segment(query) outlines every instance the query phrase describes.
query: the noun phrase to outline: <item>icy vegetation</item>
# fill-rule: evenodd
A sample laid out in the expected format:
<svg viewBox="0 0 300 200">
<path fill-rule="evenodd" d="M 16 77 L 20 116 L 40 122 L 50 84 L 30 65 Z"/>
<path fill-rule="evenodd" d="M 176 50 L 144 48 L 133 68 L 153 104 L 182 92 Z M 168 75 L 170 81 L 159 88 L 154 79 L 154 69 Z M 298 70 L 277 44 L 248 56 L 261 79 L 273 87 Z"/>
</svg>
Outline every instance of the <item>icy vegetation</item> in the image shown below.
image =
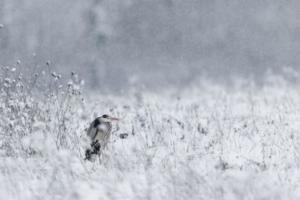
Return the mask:
<svg viewBox="0 0 300 200">
<path fill-rule="evenodd" d="M 59 74 L 48 72 L 37 73 L 26 79 L 15 68 L 3 67 L 1 72 L 0 85 L 0 193 L 1 199 L 20 199 L 24 200 L 41 199 L 85 199 L 118 199 L 123 200 L 158 199 L 223 199 L 227 200 L 254 199 L 300 199 L 300 179 L 299 166 L 300 156 L 299 91 L 285 83 L 273 84 L 279 80 L 271 80 L 269 85 L 258 89 L 253 84 L 243 83 L 238 87 L 227 90 L 207 82 L 205 86 L 179 92 L 171 92 L 159 95 L 139 92 L 130 92 L 125 96 L 90 95 L 81 93 L 82 82 L 75 73 L 71 74 L 69 81 L 65 83 Z M 85 130 L 93 118 L 104 113 L 123 119 L 114 126 L 113 136 L 103 156 L 93 163 L 84 160 L 84 150 L 88 144 L 85 135 Z"/>
</svg>

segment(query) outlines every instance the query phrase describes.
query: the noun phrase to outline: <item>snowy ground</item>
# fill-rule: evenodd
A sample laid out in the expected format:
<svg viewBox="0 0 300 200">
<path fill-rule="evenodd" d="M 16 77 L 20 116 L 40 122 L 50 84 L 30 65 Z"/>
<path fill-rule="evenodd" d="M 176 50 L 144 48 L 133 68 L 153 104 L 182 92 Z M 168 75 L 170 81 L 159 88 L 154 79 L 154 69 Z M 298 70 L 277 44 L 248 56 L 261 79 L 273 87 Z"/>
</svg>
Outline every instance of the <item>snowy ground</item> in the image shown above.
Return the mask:
<svg viewBox="0 0 300 200">
<path fill-rule="evenodd" d="M 75 98 L 67 96 L 60 100 L 51 97 L 39 104 L 32 98 L 20 101 L 11 94 L 3 92 L 0 107 L 1 113 L 0 178 L 0 199 L 65 199 L 118 199 L 123 200 L 158 199 L 201 199 L 205 200 L 216 199 L 236 200 L 245 199 L 300 199 L 300 95 L 299 90 L 286 85 L 255 89 L 249 86 L 244 89 L 237 89 L 229 92 L 217 87 L 211 87 L 170 94 L 159 95 L 134 93 L 125 97 L 95 95 L 91 97 L 86 97 L 83 105 Z M 115 131 L 103 158 L 93 163 L 83 161 L 83 155 L 86 142 L 85 131 L 93 117 L 106 113 L 123 119 L 115 126 Z M 122 132 L 130 135 L 125 139 L 119 139 Z M 6 95 L 12 96 L 5 100 Z M 34 112 L 34 117 L 29 113 Z"/>
</svg>

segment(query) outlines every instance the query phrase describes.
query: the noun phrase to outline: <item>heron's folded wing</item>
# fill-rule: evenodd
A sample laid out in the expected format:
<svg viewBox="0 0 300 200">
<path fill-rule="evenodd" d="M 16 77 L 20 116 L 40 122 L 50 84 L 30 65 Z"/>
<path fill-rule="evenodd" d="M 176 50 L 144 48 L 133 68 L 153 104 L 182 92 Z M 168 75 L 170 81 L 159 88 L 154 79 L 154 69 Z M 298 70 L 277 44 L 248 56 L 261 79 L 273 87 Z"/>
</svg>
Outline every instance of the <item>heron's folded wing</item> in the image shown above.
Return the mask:
<svg viewBox="0 0 300 200">
<path fill-rule="evenodd" d="M 92 123 L 89 128 L 87 134 L 87 135 L 92 141 L 95 137 L 97 132 L 97 130 L 94 126 L 94 123 Z"/>
</svg>

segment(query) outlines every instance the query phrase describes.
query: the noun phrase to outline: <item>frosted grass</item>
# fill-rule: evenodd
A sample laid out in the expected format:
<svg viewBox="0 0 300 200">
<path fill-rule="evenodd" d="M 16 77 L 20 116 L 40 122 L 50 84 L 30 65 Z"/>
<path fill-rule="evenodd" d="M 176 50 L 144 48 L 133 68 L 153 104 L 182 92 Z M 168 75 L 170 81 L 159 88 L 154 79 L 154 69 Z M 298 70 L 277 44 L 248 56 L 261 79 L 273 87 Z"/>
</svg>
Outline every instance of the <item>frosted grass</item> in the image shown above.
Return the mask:
<svg viewBox="0 0 300 200">
<path fill-rule="evenodd" d="M 171 92 L 159 95 L 155 94 L 131 92 L 124 97 L 109 95 L 94 94 L 84 98 L 79 91 L 79 87 L 74 81 L 60 87 L 73 89 L 52 90 L 49 94 L 56 94 L 45 99 L 39 98 L 32 94 L 21 100 L 22 92 L 15 89 L 11 84 L 2 88 L 1 109 L 1 122 L 0 191 L 1 199 L 131 199 L 238 199 L 299 199 L 300 195 L 299 150 L 300 146 L 299 123 L 299 106 L 300 96 L 298 90 L 287 85 L 270 85 L 260 89 L 251 86 L 228 91 L 208 84 L 205 88 L 190 89 L 183 92 Z M 83 161 L 84 151 L 88 143 L 84 133 L 93 117 L 106 113 L 123 119 L 114 128 L 113 136 L 104 155 L 93 163 Z M 129 136 L 124 140 L 118 136 L 126 132 Z M 52 77 L 58 81 L 58 74 Z"/>
</svg>

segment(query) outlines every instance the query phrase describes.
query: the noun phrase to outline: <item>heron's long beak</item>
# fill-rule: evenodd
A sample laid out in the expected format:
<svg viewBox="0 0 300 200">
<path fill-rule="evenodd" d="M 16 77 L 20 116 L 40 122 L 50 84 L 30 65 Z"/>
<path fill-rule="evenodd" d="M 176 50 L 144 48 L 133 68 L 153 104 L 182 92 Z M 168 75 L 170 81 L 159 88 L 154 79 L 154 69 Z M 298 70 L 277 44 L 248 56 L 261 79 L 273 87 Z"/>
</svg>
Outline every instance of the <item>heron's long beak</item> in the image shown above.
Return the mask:
<svg viewBox="0 0 300 200">
<path fill-rule="evenodd" d="M 119 121 L 121 119 L 113 117 L 112 117 L 108 118 L 113 121 Z"/>
</svg>

